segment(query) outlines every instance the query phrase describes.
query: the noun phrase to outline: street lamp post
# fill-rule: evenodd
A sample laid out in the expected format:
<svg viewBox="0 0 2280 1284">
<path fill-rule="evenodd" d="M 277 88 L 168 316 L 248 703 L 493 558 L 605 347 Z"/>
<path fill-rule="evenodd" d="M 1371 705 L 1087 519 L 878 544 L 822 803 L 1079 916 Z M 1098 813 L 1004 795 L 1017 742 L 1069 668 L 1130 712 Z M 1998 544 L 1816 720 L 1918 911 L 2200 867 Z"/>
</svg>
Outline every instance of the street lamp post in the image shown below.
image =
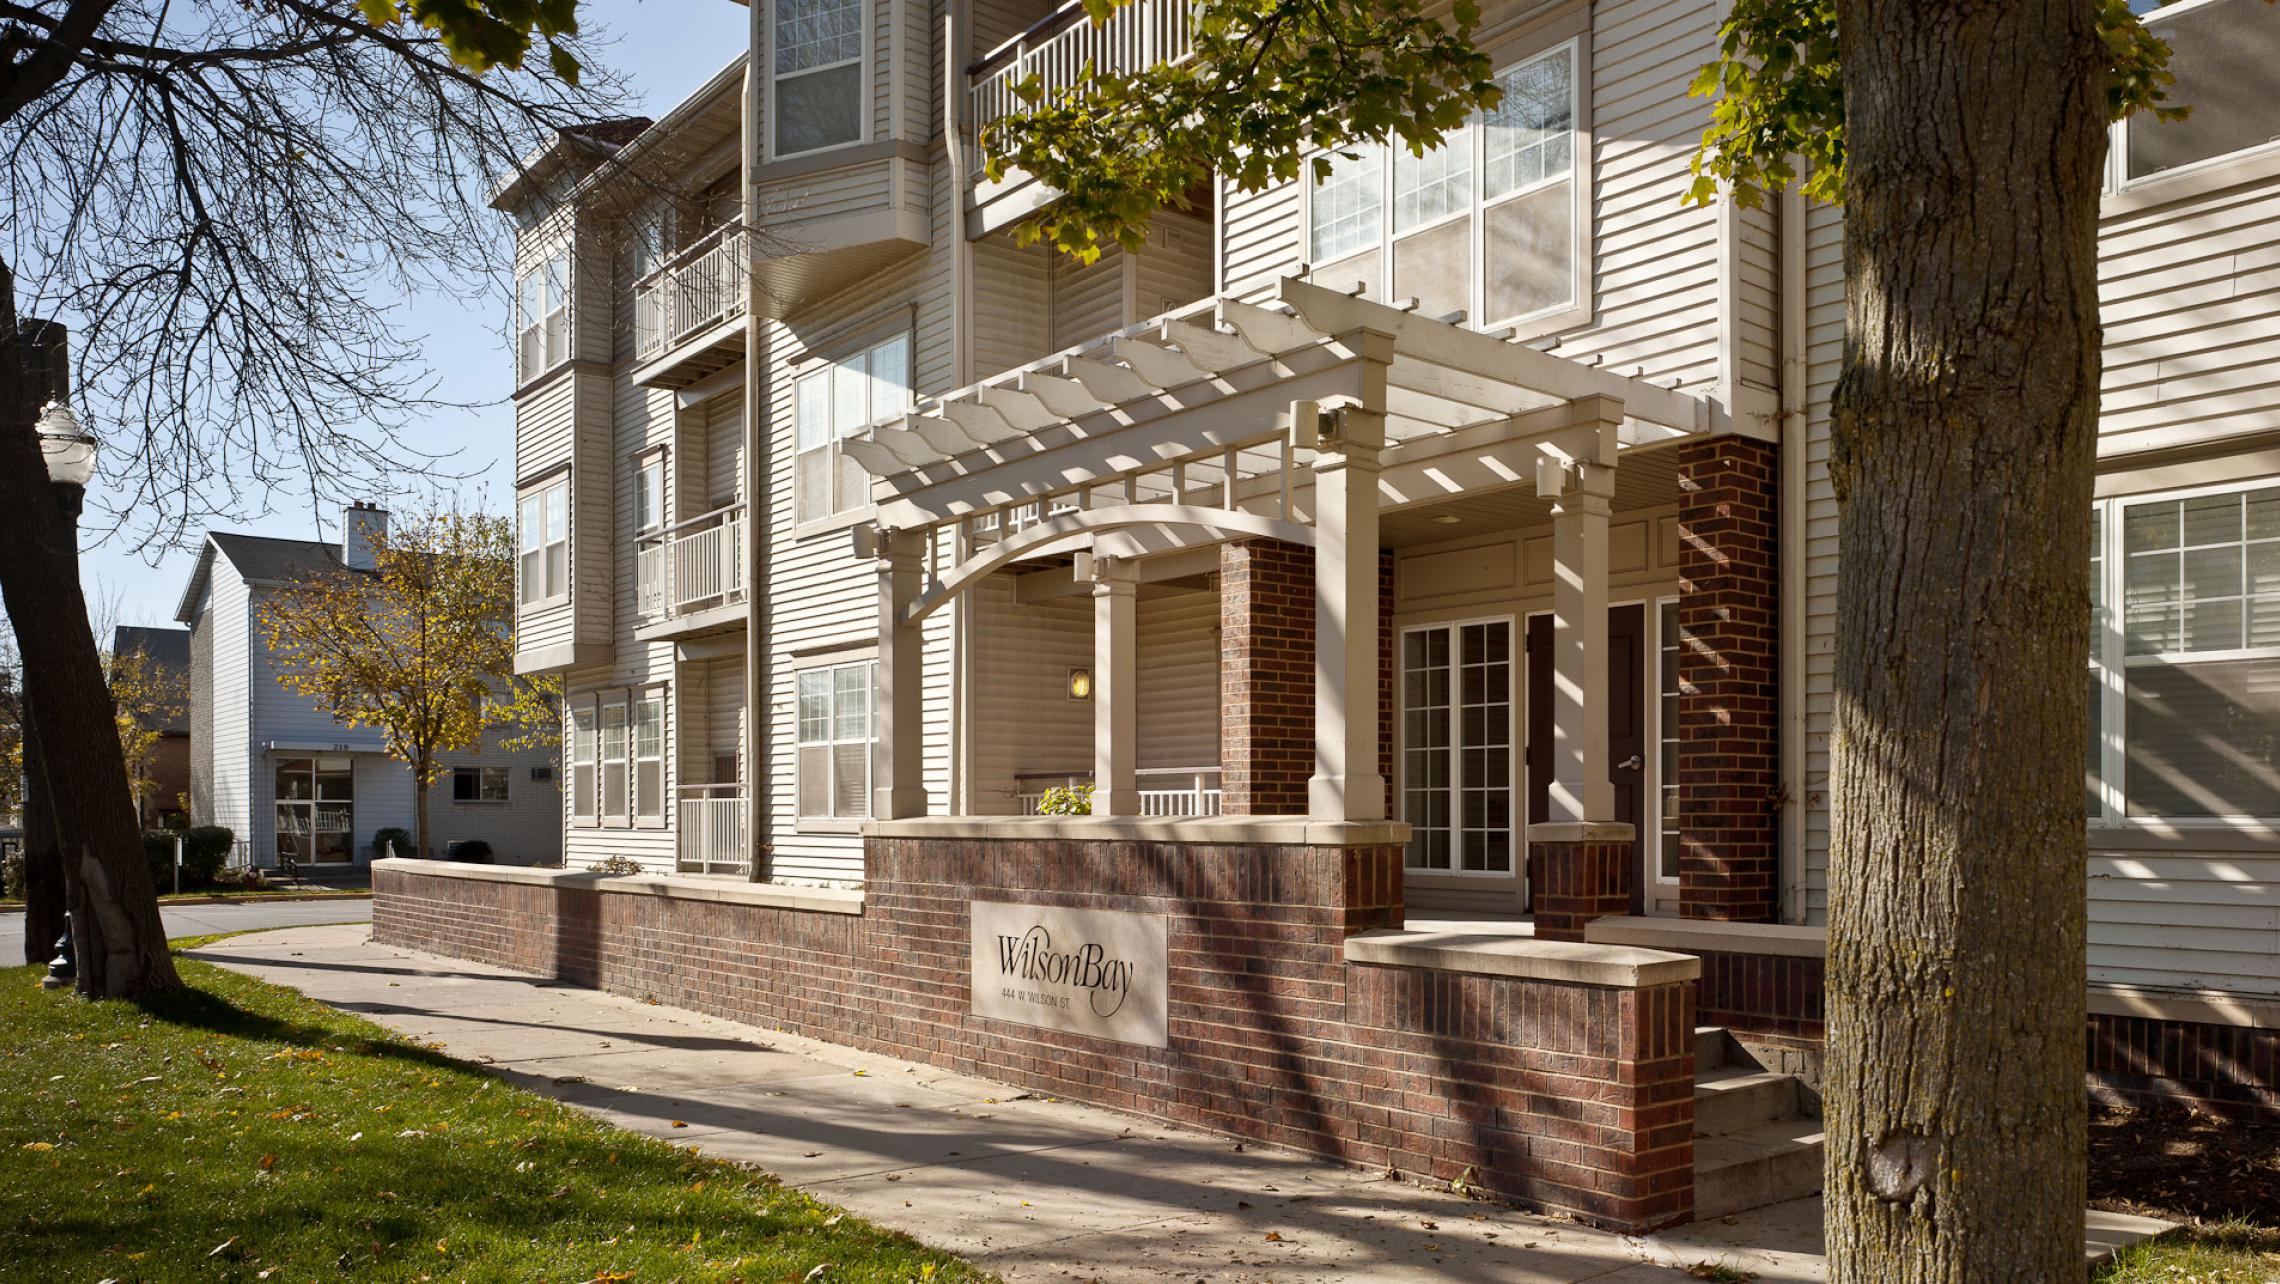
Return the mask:
<svg viewBox="0 0 2280 1284">
<path fill-rule="evenodd" d="M 68 546 L 76 550 L 78 523 L 84 507 L 85 488 L 92 478 L 99 444 L 61 397 L 47 402 L 34 427 L 58 507 L 67 527 Z M 45 767 L 41 759 L 36 714 L 27 698 L 27 733 L 24 746 L 27 790 L 40 789 L 44 805 L 46 792 Z M 70 917 L 65 911 L 62 937 L 56 943 L 57 953 L 42 984 L 53 989 L 69 984 L 74 975 Z M 64 872 L 63 885 L 66 905 L 70 904 L 68 864 L 59 855 L 57 872 Z M 26 829 L 27 849 L 33 835 Z M 34 808 L 26 806 L 28 821 Z"/>
</svg>

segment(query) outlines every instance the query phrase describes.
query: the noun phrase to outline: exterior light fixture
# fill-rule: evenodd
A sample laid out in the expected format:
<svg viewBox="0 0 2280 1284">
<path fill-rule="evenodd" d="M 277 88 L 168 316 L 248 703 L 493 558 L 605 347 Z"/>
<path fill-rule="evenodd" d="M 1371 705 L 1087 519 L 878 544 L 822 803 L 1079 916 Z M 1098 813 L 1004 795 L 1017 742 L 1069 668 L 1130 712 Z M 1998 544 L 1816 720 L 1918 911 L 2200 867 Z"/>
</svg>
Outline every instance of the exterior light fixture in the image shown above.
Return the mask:
<svg viewBox="0 0 2280 1284">
<path fill-rule="evenodd" d="M 1460 524 L 1461 519 L 1458 515 L 1445 513 L 1434 516 L 1431 520 L 1436 524 L 1445 525 Z"/>
<path fill-rule="evenodd" d="M 1067 698 L 1077 701 L 1089 701 L 1092 696 L 1093 685 L 1091 669 L 1085 667 L 1071 667 L 1068 671 Z"/>
<path fill-rule="evenodd" d="M 98 445 L 96 438 L 86 430 L 66 403 L 55 399 L 44 407 L 35 427 L 51 481 L 58 485 L 84 488 L 92 478 Z"/>
</svg>

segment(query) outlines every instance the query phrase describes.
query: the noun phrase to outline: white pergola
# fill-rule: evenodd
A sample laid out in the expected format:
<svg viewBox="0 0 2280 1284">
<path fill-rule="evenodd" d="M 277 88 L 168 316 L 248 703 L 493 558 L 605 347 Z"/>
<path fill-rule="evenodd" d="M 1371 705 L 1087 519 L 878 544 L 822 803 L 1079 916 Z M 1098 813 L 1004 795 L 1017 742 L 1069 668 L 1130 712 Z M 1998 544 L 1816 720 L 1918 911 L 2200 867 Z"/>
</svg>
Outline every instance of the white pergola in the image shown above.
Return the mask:
<svg viewBox="0 0 2280 1284">
<path fill-rule="evenodd" d="M 1702 398 L 1415 312 L 1286 277 L 1272 305 L 1217 298 L 945 395 L 909 416 L 842 440 L 843 452 L 873 475 L 877 522 L 857 532 L 857 552 L 879 564 L 880 719 L 873 815 L 888 820 L 920 815 L 920 623 L 982 577 L 1022 560 L 1074 553 L 1089 560 L 1095 606 L 1095 816 L 1135 816 L 1136 558 L 1240 538 L 1269 537 L 1313 548 L 1316 572 L 1315 759 L 1309 815 L 1319 821 L 1387 818 L 1387 784 L 1378 773 L 1379 515 L 1466 494 L 1522 486 L 1553 500 L 1555 590 L 1552 814 L 1566 827 L 1599 825 L 1614 813 L 1606 761 L 1605 697 L 1609 515 L 1616 463 L 1624 449 L 1711 431 L 1712 409 Z"/>
</svg>

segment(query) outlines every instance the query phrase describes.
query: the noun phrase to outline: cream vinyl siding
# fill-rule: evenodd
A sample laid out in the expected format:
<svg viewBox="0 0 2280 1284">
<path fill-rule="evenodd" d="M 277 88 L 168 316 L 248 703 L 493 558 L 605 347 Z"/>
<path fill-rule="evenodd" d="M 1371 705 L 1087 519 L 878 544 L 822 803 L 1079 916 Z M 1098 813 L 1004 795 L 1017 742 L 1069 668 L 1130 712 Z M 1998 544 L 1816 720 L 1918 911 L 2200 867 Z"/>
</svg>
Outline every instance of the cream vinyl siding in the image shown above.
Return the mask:
<svg viewBox="0 0 2280 1284">
<path fill-rule="evenodd" d="M 1125 324 L 1134 324 L 1212 295 L 1212 231 L 1209 222 L 1167 210 L 1155 218 L 1146 247 L 1134 262 L 1134 312 Z"/>
<path fill-rule="evenodd" d="M 981 58 L 1000 45 L 1013 38 L 1053 11 L 1053 5 L 1036 0 L 973 0 L 968 9 L 968 21 L 971 25 L 969 61 Z"/>
<path fill-rule="evenodd" d="M 692 492 L 691 498 L 698 506 L 688 514 L 694 517 L 742 499 L 742 466 L 744 423 L 744 391 L 741 386 L 708 401 L 690 416 L 704 425 L 705 485 L 701 491 Z"/>
<path fill-rule="evenodd" d="M 1220 765 L 1220 597 L 1216 591 L 1142 588 L 1137 612 L 1138 692 L 1138 766 L 1143 769 L 1213 767 Z M 1162 788 L 1187 783 L 1166 780 Z"/>
<path fill-rule="evenodd" d="M 2119 851 L 2101 846 L 2099 831 L 2091 830 L 2089 872 L 2089 975 L 2091 982 L 2161 988 L 2226 990 L 2262 996 L 2280 995 L 2280 849 L 2257 852 L 2171 852 Z M 2192 844 L 2189 833 L 2179 847 Z"/>
<path fill-rule="evenodd" d="M 2102 457 L 2269 430 L 2280 420 L 2280 180 L 2269 179 L 2216 194 L 2102 221 L 2100 238 L 2100 301 L 2105 340 L 2100 449 Z"/>
<path fill-rule="evenodd" d="M 1121 250 L 1110 250 L 1088 265 L 1062 254 L 1051 259 L 1049 315 L 1051 320 L 1051 350 L 1073 347 L 1125 326 L 1125 257 Z"/>
<path fill-rule="evenodd" d="M 1735 238 L 1733 307 L 1738 381 L 1766 389 L 1778 388 L 1779 303 L 1779 259 L 1777 219 L 1770 205 L 1756 210 L 1728 209 L 1729 234 Z"/>
<path fill-rule="evenodd" d="M 1828 470 L 1831 436 L 1830 400 L 1841 365 L 1845 323 L 1845 299 L 1841 210 L 1823 206 L 1808 206 L 1806 261 L 1806 528 L 1802 535 L 1806 596 L 1804 605 L 1805 703 L 1804 787 L 1807 909 L 1810 922 L 1824 922 L 1827 908 L 1829 742 L 1832 724 L 1838 547 L 1837 506 Z M 1784 555 L 1797 544 L 1785 538 Z"/>
<path fill-rule="evenodd" d="M 1222 246 L 1221 291 L 1255 303 L 1272 297 L 1276 280 L 1295 271 L 1305 257 L 1300 183 L 1277 185 L 1256 193 L 1243 194 L 1223 179 L 1217 186 L 1222 215 L 1218 232 Z M 1311 176 L 1299 180 L 1310 184 Z"/>
<path fill-rule="evenodd" d="M 1023 365 L 1053 350 L 1048 279 L 1052 264 L 1051 252 L 1042 246 L 1017 250 L 1002 233 L 973 242 L 972 341 L 976 374 L 984 376 Z"/>
<path fill-rule="evenodd" d="M 1025 605 L 1015 602 L 1015 577 L 1001 572 L 973 589 L 975 626 L 973 725 L 975 811 L 984 814 L 1017 813 L 1017 773 L 1038 771 L 1091 773 L 1094 704 L 1067 698 L 1068 669 L 1093 664 L 1092 606 L 1089 597 L 1073 595 Z M 1069 575 L 1066 570 L 1030 574 Z"/>
<path fill-rule="evenodd" d="M 790 178 L 762 181 L 759 190 L 759 203 L 764 225 L 770 222 L 808 223 L 817 220 L 866 212 L 888 206 L 891 199 L 890 166 L 901 162 L 882 163 L 874 160 Z"/>
</svg>

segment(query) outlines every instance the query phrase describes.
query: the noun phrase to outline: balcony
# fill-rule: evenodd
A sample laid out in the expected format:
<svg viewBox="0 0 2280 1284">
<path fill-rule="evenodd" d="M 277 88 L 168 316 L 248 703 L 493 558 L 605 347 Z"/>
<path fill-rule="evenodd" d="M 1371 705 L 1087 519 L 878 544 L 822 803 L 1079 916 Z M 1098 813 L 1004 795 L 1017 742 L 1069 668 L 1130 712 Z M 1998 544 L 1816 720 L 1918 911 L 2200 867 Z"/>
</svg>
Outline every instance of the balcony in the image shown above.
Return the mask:
<svg viewBox="0 0 2280 1284">
<path fill-rule="evenodd" d="M 1017 88 L 1034 77 L 1047 100 L 1084 83 L 1095 69 L 1129 74 L 1157 64 L 1180 62 L 1192 56 L 1191 19 L 1198 0 L 1134 0 L 1113 10 L 1107 21 L 1096 24 L 1087 16 L 1081 0 L 1069 0 L 1021 34 L 969 66 L 969 118 L 976 142 L 974 165 L 979 175 L 984 134 L 992 123 L 1025 107 Z M 968 236 L 981 236 L 1008 224 L 1052 201 L 1056 193 L 1015 172 L 998 183 L 977 182 L 972 189 Z"/>
<path fill-rule="evenodd" d="M 634 285 L 635 383 L 657 387 L 684 387 L 741 359 L 745 350 L 745 326 L 753 238 L 741 225 L 732 224 L 717 228 Z"/>
<path fill-rule="evenodd" d="M 746 798 L 741 783 L 684 785 L 677 790 L 677 871 L 684 873 L 749 875 L 750 853 L 746 824 Z"/>
<path fill-rule="evenodd" d="M 1159 818 L 1216 816 L 1221 814 L 1223 793 L 1219 766 L 1193 768 L 1137 769 L 1140 816 Z M 1088 785 L 1093 780 L 1090 771 L 1068 772 L 1019 773 L 1016 777 L 1018 810 L 1023 815 L 1035 815 L 1047 789 Z"/>
<path fill-rule="evenodd" d="M 744 535 L 745 507 L 740 502 L 643 536 L 637 544 L 635 578 L 638 641 L 683 638 L 743 625 L 746 614 L 746 555 Z"/>
</svg>

